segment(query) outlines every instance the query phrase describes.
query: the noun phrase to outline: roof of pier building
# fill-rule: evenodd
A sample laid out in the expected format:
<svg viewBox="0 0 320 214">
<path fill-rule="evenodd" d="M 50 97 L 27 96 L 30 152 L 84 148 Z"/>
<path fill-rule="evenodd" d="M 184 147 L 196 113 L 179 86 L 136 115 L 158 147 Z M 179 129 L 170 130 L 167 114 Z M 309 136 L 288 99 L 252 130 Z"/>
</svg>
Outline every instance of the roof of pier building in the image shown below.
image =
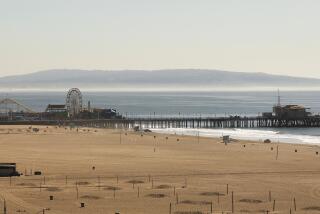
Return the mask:
<svg viewBox="0 0 320 214">
<path fill-rule="evenodd" d="M 66 105 L 60 104 L 49 104 L 46 109 L 46 112 L 62 112 L 66 111 Z"/>
</svg>

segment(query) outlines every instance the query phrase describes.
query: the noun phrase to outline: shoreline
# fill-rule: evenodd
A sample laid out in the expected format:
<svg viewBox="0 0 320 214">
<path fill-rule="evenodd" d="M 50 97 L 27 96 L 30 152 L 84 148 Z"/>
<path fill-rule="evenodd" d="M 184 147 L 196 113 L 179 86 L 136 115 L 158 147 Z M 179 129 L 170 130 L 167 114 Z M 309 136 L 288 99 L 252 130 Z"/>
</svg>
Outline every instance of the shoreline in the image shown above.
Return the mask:
<svg viewBox="0 0 320 214">
<path fill-rule="evenodd" d="M 149 129 L 156 133 L 171 134 L 175 134 L 191 136 L 196 137 L 200 134 L 200 137 L 217 138 L 221 139 L 223 135 L 229 135 L 231 139 L 239 140 L 244 141 L 251 141 L 263 143 L 264 140 L 271 140 L 272 143 L 291 144 L 295 144 L 320 146 L 320 136 L 297 134 L 281 132 L 280 130 L 260 128 L 244 129 L 246 128 L 236 128 L 214 129 L 203 129 L 181 128 L 167 128 L 169 129 L 163 128 L 165 129 Z"/>
</svg>

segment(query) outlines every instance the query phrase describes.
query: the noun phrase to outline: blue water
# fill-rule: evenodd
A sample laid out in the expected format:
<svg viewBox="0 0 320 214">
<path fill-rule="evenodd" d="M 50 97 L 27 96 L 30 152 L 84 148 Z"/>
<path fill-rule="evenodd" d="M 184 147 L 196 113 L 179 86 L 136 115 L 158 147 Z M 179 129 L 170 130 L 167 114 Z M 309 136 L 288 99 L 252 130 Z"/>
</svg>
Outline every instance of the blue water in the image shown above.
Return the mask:
<svg viewBox="0 0 320 214">
<path fill-rule="evenodd" d="M 273 106 L 277 101 L 277 92 L 254 92 L 249 92 L 83 92 L 84 107 L 90 99 L 92 107 L 105 108 L 116 108 L 118 112 L 129 117 L 133 117 L 142 116 L 146 117 L 163 116 L 200 116 L 204 117 L 209 116 L 241 115 L 254 116 L 261 114 L 261 112 L 266 112 L 271 111 Z M 36 111 L 44 111 L 48 104 L 65 104 L 66 92 L 9 92 L 11 93 L 0 92 L 0 99 L 7 96 L 17 100 L 27 106 Z M 309 108 L 312 113 L 318 114 L 320 111 L 320 91 L 283 91 L 281 94 L 281 100 L 282 104 L 299 104 Z M 298 135 L 299 142 L 303 141 L 303 137 L 307 138 L 311 136 L 318 137 L 320 134 L 320 129 L 316 128 L 306 128 L 285 129 L 264 129 L 265 133 L 260 133 L 263 137 L 269 133 L 276 134 L 278 138 L 281 135 Z M 233 136 L 239 134 L 242 130 L 226 130 L 232 132 Z M 312 139 L 312 142 L 320 143 L 320 136 L 318 140 Z M 221 129 L 221 133 L 227 131 Z M 251 132 L 256 134 L 260 132 Z"/>
</svg>

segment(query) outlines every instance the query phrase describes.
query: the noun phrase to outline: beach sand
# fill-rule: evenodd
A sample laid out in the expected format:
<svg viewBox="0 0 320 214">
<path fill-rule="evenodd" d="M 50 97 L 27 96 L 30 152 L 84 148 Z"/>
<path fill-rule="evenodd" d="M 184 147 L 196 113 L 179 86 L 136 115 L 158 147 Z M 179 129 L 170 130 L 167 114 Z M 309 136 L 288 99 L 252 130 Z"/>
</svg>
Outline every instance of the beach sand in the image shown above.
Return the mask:
<svg viewBox="0 0 320 214">
<path fill-rule="evenodd" d="M 25 174 L 19 177 L 0 178 L 0 210 L 3 211 L 3 198 L 6 198 L 7 213 L 42 213 L 44 208 L 49 209 L 44 213 L 70 214 L 95 213 L 119 213 L 123 214 L 160 213 L 170 213 L 170 202 L 172 214 L 211 213 L 211 206 L 214 213 L 232 213 L 232 194 L 234 213 L 275 213 L 299 213 L 320 213 L 320 156 L 315 153 L 320 150 L 318 146 L 287 144 L 281 144 L 241 141 L 225 145 L 218 139 L 184 136 L 147 133 L 135 133 L 131 131 L 85 128 L 73 129 L 61 127 L 38 127 L 40 131 L 36 133 L 27 126 L 0 126 L 0 162 L 16 162 L 18 171 Z M 42 175 L 38 176 L 32 175 L 36 171 L 41 171 Z M 79 207 L 82 201 L 86 207 Z M 48 199 L 53 195 L 53 200 Z"/>
</svg>

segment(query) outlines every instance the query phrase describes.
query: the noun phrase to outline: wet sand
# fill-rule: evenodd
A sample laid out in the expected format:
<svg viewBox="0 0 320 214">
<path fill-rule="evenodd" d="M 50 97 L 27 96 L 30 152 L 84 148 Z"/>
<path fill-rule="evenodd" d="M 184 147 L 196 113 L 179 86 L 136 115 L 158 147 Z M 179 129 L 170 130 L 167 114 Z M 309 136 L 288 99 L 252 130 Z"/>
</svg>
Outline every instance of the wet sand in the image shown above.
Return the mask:
<svg viewBox="0 0 320 214">
<path fill-rule="evenodd" d="M 26 126 L 1 126 L 0 131 L 0 162 L 15 162 L 19 172 L 25 174 L 20 177 L 0 178 L 1 211 L 3 207 L 3 198 L 7 199 L 7 213 L 16 213 L 20 210 L 26 213 L 42 213 L 44 208 L 50 208 L 44 213 L 124 213 L 129 214 L 152 213 L 170 213 L 171 202 L 171 213 L 211 213 L 211 205 L 213 213 L 232 212 L 232 192 L 234 213 L 272 213 L 296 213 L 320 213 L 320 156 L 315 153 L 320 150 L 318 146 L 288 144 L 266 144 L 259 142 L 239 141 L 225 146 L 220 139 L 200 138 L 189 136 L 181 136 L 150 133 L 137 133 L 126 131 L 85 128 L 74 129 L 51 127 L 39 127 L 37 134 Z M 42 176 L 29 175 L 35 171 L 42 171 Z M 80 208 L 80 202 L 85 203 L 85 208 Z M 53 200 L 48 199 L 53 195 Z"/>
</svg>

